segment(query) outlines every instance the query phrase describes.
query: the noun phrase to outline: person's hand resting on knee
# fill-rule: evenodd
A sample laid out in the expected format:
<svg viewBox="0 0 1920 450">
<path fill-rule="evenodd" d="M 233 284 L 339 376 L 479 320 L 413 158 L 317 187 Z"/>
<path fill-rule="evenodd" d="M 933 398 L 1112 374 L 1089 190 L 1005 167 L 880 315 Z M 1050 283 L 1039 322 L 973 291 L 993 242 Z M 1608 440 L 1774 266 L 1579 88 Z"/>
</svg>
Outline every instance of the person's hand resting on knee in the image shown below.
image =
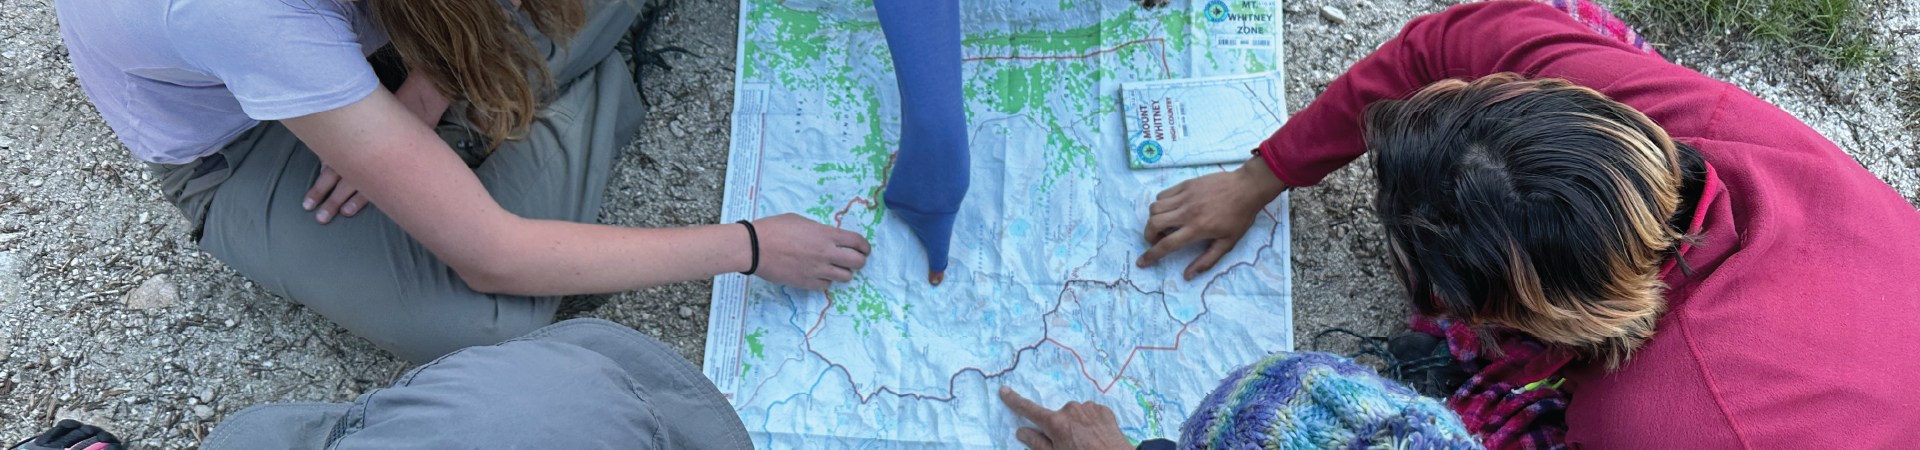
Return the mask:
<svg viewBox="0 0 1920 450">
<path fill-rule="evenodd" d="M 315 212 L 315 221 L 324 225 L 339 217 L 352 217 L 372 204 L 353 183 L 344 178 L 330 166 L 323 164 L 321 171 L 303 200 L 302 209 Z M 434 127 L 450 105 L 450 100 L 438 92 L 430 80 L 418 72 L 409 74 L 401 85 L 394 91 L 394 95 L 407 110 L 429 128 Z"/>
</svg>

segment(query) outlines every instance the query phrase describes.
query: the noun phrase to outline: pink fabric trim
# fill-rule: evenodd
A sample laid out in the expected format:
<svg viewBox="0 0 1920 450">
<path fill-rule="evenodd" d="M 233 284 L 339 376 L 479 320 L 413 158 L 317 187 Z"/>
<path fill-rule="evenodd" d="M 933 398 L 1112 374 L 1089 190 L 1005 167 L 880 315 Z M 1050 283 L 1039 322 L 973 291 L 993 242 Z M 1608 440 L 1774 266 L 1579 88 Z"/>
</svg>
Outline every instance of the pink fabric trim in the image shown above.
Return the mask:
<svg viewBox="0 0 1920 450">
<path fill-rule="evenodd" d="M 1696 202 L 1694 215 L 1685 233 L 1690 234 L 1697 234 L 1702 230 L 1703 224 L 1708 212 L 1708 208 L 1717 198 L 1723 184 L 1717 175 L 1716 169 L 1709 163 L 1702 162 L 1706 169 L 1705 181 L 1700 199 Z M 1670 259 L 1664 263 L 1659 273 L 1660 278 L 1665 279 L 1672 269 L 1677 266 L 1678 259 Z M 1682 242 L 1676 253 L 1683 255 L 1693 247 L 1691 243 Z"/>
<path fill-rule="evenodd" d="M 1604 7 L 1586 0 L 1535 0 L 1552 6 L 1566 13 L 1598 34 L 1615 39 L 1655 56 L 1660 56 L 1658 52 L 1625 22 L 1614 15 Z"/>
</svg>

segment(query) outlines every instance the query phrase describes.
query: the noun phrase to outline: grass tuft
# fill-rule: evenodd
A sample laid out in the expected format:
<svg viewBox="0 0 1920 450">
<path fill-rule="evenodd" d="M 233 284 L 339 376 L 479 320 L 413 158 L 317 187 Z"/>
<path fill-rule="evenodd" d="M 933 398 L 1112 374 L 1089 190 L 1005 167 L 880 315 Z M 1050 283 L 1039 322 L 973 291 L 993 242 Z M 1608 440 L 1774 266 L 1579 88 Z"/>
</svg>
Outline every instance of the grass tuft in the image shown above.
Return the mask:
<svg viewBox="0 0 1920 450">
<path fill-rule="evenodd" d="M 1620 0 L 1615 7 L 1621 16 L 1635 23 L 1646 24 L 1668 36 L 1695 39 L 1717 36 L 1747 36 L 1786 45 L 1809 52 L 1849 68 L 1858 67 L 1885 55 L 1872 41 L 1872 31 L 1855 0 Z"/>
</svg>

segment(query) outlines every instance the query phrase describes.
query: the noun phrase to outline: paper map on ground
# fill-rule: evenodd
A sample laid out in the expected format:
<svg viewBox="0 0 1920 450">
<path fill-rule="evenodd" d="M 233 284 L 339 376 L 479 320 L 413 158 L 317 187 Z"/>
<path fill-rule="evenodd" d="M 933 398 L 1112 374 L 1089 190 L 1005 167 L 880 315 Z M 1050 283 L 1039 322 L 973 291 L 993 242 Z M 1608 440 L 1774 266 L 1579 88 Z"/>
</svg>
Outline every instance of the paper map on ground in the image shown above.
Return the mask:
<svg viewBox="0 0 1920 450">
<path fill-rule="evenodd" d="M 1130 166 L 1135 169 L 1217 164 L 1247 161 L 1255 148 L 1283 124 L 1286 112 L 1282 85 L 1274 72 L 1246 75 L 1123 83 L 1121 97 Z"/>
<path fill-rule="evenodd" d="M 870 1 L 744 0 L 742 12 L 723 222 L 793 212 L 864 235 L 875 249 L 864 271 L 825 292 L 795 290 L 736 273 L 715 277 L 704 372 L 731 401 L 759 448 L 1020 448 L 1013 433 L 1022 424 L 993 393 L 1004 384 L 1051 408 L 1076 399 L 1111 406 L 1130 438 L 1178 437 L 1180 423 L 1228 371 L 1292 346 L 1290 254 L 1285 196 L 1267 207 L 1237 247 L 1213 269 L 1188 282 L 1182 269 L 1200 253 L 1196 245 L 1149 269 L 1133 266 L 1147 247 L 1141 233 L 1156 193 L 1190 178 L 1234 168 L 1234 164 L 1153 170 L 1130 170 L 1118 96 L 1121 82 L 1270 72 L 1278 69 L 1280 17 L 1276 1 L 1183 2 L 1147 12 L 1128 0 L 1039 2 L 962 0 L 964 90 L 971 147 L 971 188 L 955 224 L 944 285 L 928 286 L 924 249 L 879 199 L 898 136 L 899 100 L 886 43 Z"/>
</svg>

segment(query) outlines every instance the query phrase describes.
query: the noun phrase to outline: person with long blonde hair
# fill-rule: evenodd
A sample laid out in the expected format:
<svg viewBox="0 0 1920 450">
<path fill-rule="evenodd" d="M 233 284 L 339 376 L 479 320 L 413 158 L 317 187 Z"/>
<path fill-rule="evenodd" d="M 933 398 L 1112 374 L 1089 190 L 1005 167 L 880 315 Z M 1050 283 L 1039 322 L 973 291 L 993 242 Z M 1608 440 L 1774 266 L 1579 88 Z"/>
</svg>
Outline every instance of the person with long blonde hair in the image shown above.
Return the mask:
<svg viewBox="0 0 1920 450">
<path fill-rule="evenodd" d="M 613 160 L 642 123 L 634 77 L 613 47 L 637 18 L 631 5 L 621 0 L 99 0 L 58 0 L 59 20 L 79 80 L 102 116 L 136 157 L 154 165 L 165 195 L 185 214 L 202 249 L 275 294 L 292 299 L 405 359 L 421 363 L 459 348 L 503 341 L 549 324 L 563 295 L 617 292 L 740 271 L 797 288 L 821 290 L 864 266 L 869 245 L 861 236 L 789 214 L 730 224 L 646 230 L 595 224 Z M 390 43 L 406 73 L 384 88 L 369 56 Z"/>
</svg>

